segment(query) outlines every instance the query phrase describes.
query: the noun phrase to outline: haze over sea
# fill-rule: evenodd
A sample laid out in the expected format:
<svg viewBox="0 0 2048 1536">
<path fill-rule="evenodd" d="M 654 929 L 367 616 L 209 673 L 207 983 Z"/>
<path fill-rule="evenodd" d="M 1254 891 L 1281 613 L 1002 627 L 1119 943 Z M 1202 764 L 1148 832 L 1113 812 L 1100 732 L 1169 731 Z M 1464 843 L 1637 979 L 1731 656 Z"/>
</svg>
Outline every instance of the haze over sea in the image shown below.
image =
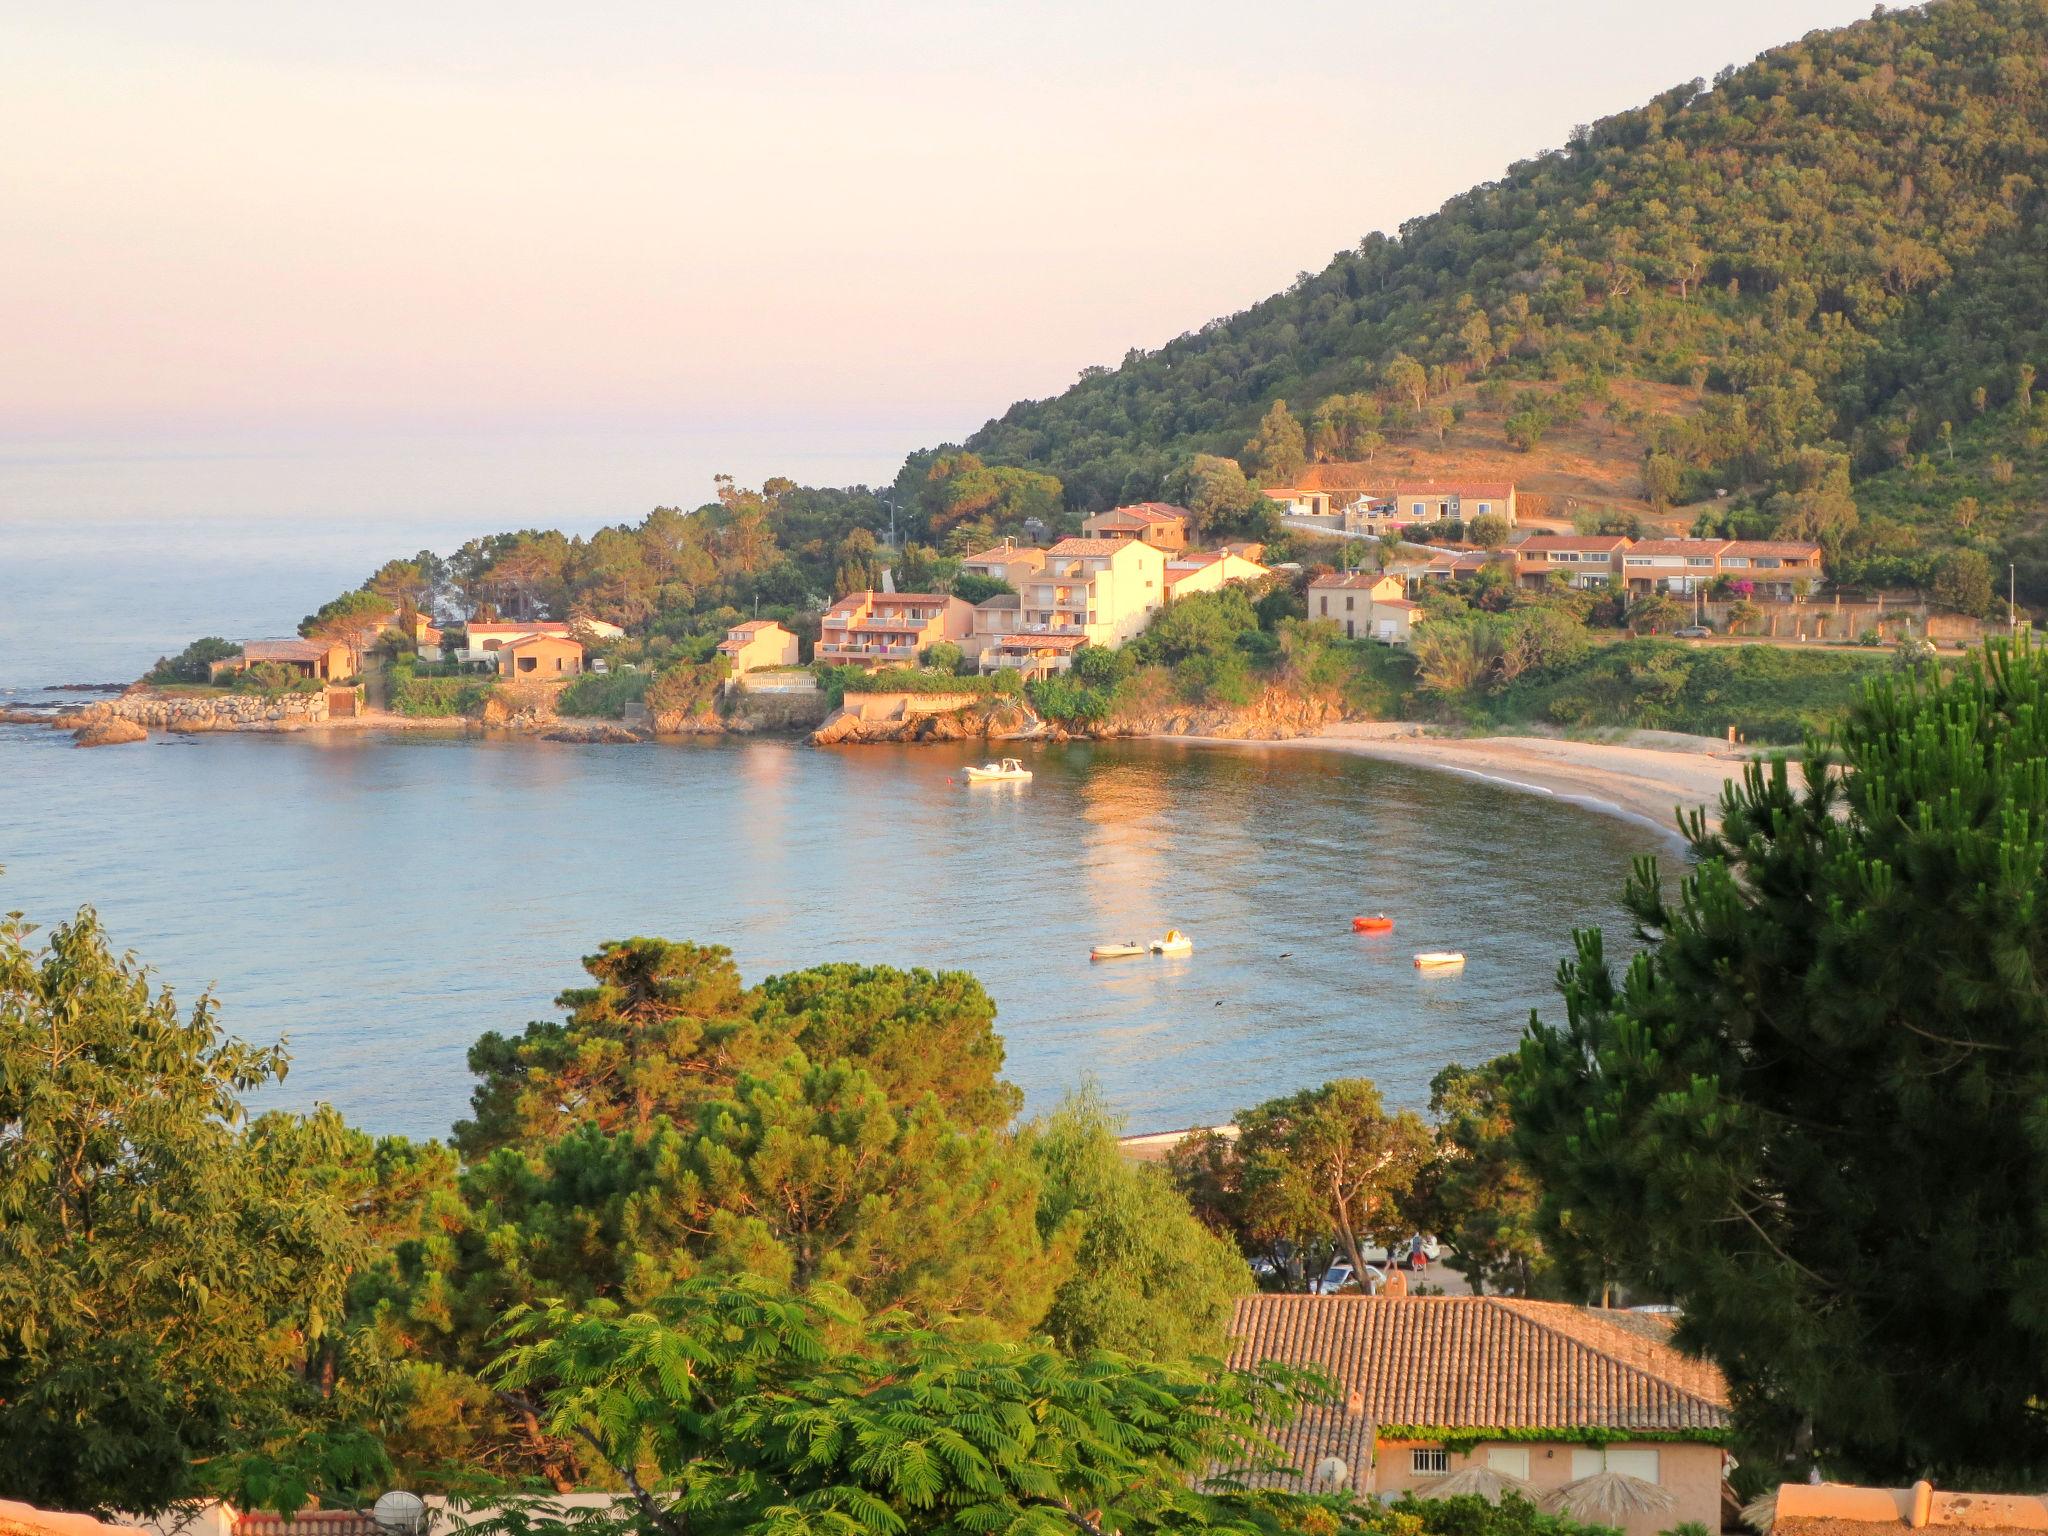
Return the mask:
<svg viewBox="0 0 2048 1536">
<path fill-rule="evenodd" d="M 80 752 L 58 732 L 0 725 L 0 905 L 48 925 L 87 903 L 185 999 L 213 987 L 230 1030 L 253 1040 L 289 1036 L 295 1068 L 269 1104 L 333 1103 L 371 1130 L 440 1135 L 467 1106 L 466 1048 L 479 1034 L 543 1017 L 601 939 L 648 933 L 730 946 L 746 978 L 835 960 L 966 968 L 996 998 L 1012 1076 L 1036 1112 L 1092 1077 L 1136 1130 L 1214 1122 L 1248 1103 L 1340 1074 L 1372 1075 L 1393 1101 L 1420 1105 L 1437 1067 L 1510 1049 L 1533 1006 L 1551 1007 L 1551 977 L 1578 924 L 1624 929 L 1615 901 L 1629 858 L 1657 841 L 1645 828 L 1494 786 L 1341 756 L 1134 743 L 1044 749 L 1027 788 L 955 784 L 966 749 L 815 749 L 788 740 L 612 748 L 434 734 L 156 737 L 147 746 Z M 57 683 L 126 680 L 197 634 L 274 635 L 390 554 L 454 546 L 491 519 L 44 518 L 0 525 L 0 704 Z M 1091 943 L 1156 934 L 1172 924 L 1195 935 L 1193 959 L 1090 964 Z M 1418 977 L 1409 953 L 1444 946 L 1471 954 L 1462 975 Z M 1352 936 L 1349 915 L 1382 908 L 1398 919 L 1391 939 Z"/>
</svg>

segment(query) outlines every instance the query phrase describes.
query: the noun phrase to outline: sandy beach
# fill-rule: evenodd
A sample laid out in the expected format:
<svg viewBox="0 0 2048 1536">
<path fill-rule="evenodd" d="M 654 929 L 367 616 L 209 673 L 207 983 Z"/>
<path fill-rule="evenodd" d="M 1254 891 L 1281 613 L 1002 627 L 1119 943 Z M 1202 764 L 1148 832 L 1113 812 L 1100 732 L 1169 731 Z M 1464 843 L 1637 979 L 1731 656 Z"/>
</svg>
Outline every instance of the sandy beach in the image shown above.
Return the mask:
<svg viewBox="0 0 2048 1536">
<path fill-rule="evenodd" d="M 1708 738 L 1661 732 L 1634 732 L 1611 742 L 1539 737 L 1454 737 L 1431 734 L 1426 726 L 1394 722 L 1363 722 L 1335 725 L 1317 734 L 1274 742 L 1252 742 L 1207 738 L 1171 738 L 1200 744 L 1281 751 L 1338 751 L 1458 773 L 1644 823 L 1676 840 L 1677 809 L 1705 806 L 1714 821 L 1724 784 L 1741 776 L 1745 763 L 1764 752 Z"/>
</svg>

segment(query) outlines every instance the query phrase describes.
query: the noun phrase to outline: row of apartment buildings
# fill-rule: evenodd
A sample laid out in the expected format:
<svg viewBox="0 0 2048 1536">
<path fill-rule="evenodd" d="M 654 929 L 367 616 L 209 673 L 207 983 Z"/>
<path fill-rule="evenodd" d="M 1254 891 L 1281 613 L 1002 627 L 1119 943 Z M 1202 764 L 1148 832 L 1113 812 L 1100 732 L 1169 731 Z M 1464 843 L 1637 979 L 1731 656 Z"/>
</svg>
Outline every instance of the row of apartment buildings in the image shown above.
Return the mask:
<svg viewBox="0 0 2048 1536">
<path fill-rule="evenodd" d="M 1620 579 L 1631 593 L 1664 592 L 1689 595 L 1724 578 L 1749 581 L 1758 597 L 1782 601 L 1815 589 L 1825 577 L 1821 547 L 1809 542 L 1690 538 L 1638 540 L 1620 536 L 1534 535 L 1512 547 L 1518 580 L 1527 585 L 1540 585 L 1556 572 L 1577 587 L 1597 587 Z"/>
<path fill-rule="evenodd" d="M 1149 503 L 1094 515 L 1083 524 L 1083 533 L 1042 548 L 1007 542 L 964 558 L 961 571 L 1000 580 L 1013 589 L 972 605 L 950 594 L 869 592 L 848 593 L 824 611 L 816 658 L 829 664 L 896 665 L 913 663 L 924 649 L 941 641 L 953 642 L 985 672 L 1012 669 L 1032 674 L 1067 670 L 1082 646 L 1119 647 L 1142 632 L 1158 609 L 1178 597 L 1266 576 L 1255 546 L 1239 545 L 1205 551 L 1187 549 L 1187 514 L 1163 504 Z"/>
</svg>

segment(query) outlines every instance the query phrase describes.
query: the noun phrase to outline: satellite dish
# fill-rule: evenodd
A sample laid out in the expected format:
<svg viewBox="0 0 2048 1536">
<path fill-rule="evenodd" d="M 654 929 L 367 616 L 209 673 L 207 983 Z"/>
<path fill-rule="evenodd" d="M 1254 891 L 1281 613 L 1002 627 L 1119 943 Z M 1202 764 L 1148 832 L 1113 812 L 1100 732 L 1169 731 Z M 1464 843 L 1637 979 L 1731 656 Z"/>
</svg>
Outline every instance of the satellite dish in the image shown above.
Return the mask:
<svg viewBox="0 0 2048 1536">
<path fill-rule="evenodd" d="M 377 1498 L 372 1510 L 372 1518 L 379 1530 L 397 1536 L 417 1536 L 426 1529 L 426 1506 L 420 1497 L 410 1492 L 393 1490 Z"/>
<path fill-rule="evenodd" d="M 1315 1480 L 1318 1484 L 1326 1486 L 1341 1486 L 1349 1480 L 1349 1468 L 1345 1461 L 1335 1456 L 1328 1456 L 1318 1463 L 1315 1469 Z"/>
</svg>

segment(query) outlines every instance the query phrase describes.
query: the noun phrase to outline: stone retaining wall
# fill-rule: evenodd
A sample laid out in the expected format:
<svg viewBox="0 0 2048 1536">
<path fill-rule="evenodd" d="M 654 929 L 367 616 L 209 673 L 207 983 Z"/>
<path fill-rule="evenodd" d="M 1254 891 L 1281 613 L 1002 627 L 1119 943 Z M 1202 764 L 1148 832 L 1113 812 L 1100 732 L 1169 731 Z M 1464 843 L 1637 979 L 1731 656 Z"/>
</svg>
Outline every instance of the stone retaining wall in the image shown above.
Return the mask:
<svg viewBox="0 0 2048 1536">
<path fill-rule="evenodd" d="M 292 730 L 325 722 L 329 718 L 326 694 L 322 693 L 284 694 L 273 698 L 244 694 L 198 695 L 137 693 L 92 703 L 77 713 L 87 719 L 123 719 L 148 728 L 183 732 L 226 731 Z"/>
</svg>

